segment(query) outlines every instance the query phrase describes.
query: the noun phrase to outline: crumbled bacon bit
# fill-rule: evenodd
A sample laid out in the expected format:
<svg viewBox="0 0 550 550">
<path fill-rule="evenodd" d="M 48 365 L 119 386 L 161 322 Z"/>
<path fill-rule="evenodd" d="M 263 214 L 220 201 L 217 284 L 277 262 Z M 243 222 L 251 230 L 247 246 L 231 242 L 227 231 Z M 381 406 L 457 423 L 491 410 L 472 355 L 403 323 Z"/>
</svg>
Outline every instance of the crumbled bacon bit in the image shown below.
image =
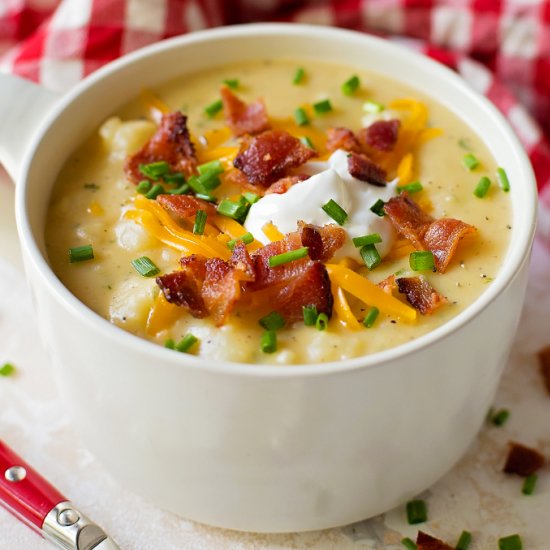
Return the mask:
<svg viewBox="0 0 550 550">
<path fill-rule="evenodd" d="M 304 145 L 299 140 L 283 130 L 268 130 L 252 138 L 244 139 L 233 165 L 245 174 L 249 183 L 258 184 L 265 187 L 286 175 L 287 170 L 300 166 L 316 155 L 315 151 Z"/>
<path fill-rule="evenodd" d="M 418 277 L 409 277 L 397 278 L 396 281 L 399 292 L 404 294 L 408 302 L 423 315 L 427 315 L 431 314 L 439 307 L 447 301 L 442 295 L 435 291 L 424 277 L 420 276 Z"/>
<path fill-rule="evenodd" d="M 418 550 L 453 550 L 453 547 L 438 539 L 422 531 L 418 531 L 417 536 L 416 542 Z"/>
<path fill-rule="evenodd" d="M 538 357 L 543 378 L 547 391 L 550 395 L 550 346 L 548 346 L 538 352 Z"/>
<path fill-rule="evenodd" d="M 241 136 L 245 134 L 257 134 L 269 128 L 269 122 L 266 108 L 264 102 L 260 99 L 252 103 L 247 104 L 241 100 L 226 86 L 222 86 L 220 92 L 223 104 L 224 116 L 229 127 L 235 136 Z"/>
<path fill-rule="evenodd" d="M 308 247 L 308 253 L 311 259 L 318 260 L 321 258 L 323 251 L 323 241 L 321 235 L 316 226 L 309 224 L 304 224 L 301 230 L 301 241 L 303 246 Z"/>
<path fill-rule="evenodd" d="M 348 171 L 353 177 L 379 187 L 386 187 L 386 172 L 365 155 L 358 153 L 350 153 L 348 156 Z"/>
<path fill-rule="evenodd" d="M 127 158 L 124 169 L 129 180 L 136 184 L 145 178 L 139 170 L 139 165 L 162 161 L 168 162 L 172 172 L 182 172 L 188 176 L 195 172 L 197 161 L 194 147 L 191 141 L 187 125 L 187 117 L 179 111 L 163 115 L 159 127 L 149 141 L 135 154 Z"/>
<path fill-rule="evenodd" d="M 346 238 L 346 232 L 340 227 L 335 224 L 328 224 L 324 226 L 318 226 L 311 224 L 307 224 L 302 221 L 298 221 L 298 230 L 301 236 L 301 245 L 309 247 L 309 255 L 311 259 L 325 262 L 331 259 L 337 250 L 344 245 Z"/>
<path fill-rule="evenodd" d="M 212 216 L 216 214 L 216 209 L 212 204 L 208 202 L 190 195 L 172 195 L 165 194 L 157 196 L 156 201 L 168 212 L 182 218 L 191 218 L 196 216 L 198 210 L 204 210 L 208 216 Z"/>
<path fill-rule="evenodd" d="M 387 152 L 393 149 L 397 140 L 400 123 L 399 119 L 387 120 L 389 121 L 383 120 L 377 121 L 367 127 L 359 131 L 359 139 L 368 146 L 381 151 Z"/>
<path fill-rule="evenodd" d="M 397 288 L 396 278 L 394 274 L 392 274 L 387 277 L 378 283 L 378 286 L 388 294 L 392 295 L 393 293 Z"/>
<path fill-rule="evenodd" d="M 451 259 L 455 252 L 461 239 L 467 235 L 475 233 L 477 228 L 459 220 L 448 218 L 442 218 L 431 223 L 424 235 L 423 240 L 426 247 L 433 253 L 436 267 L 439 272 L 445 272 Z"/>
<path fill-rule="evenodd" d="M 355 134 L 350 129 L 343 127 L 337 127 L 335 128 L 331 128 L 327 130 L 327 138 L 326 148 L 331 152 L 340 149 L 350 152 L 361 153 L 361 146 Z"/>
<path fill-rule="evenodd" d="M 278 180 L 272 184 L 265 190 L 265 194 L 273 194 L 271 193 L 281 194 L 286 193 L 290 188 L 296 184 L 306 180 L 311 176 L 304 174 L 299 175 L 294 175 L 285 177 Z"/>
<path fill-rule="evenodd" d="M 503 470 L 506 473 L 511 473 L 526 477 L 532 474 L 545 465 L 545 458 L 540 452 L 535 449 L 528 447 L 516 442 L 509 442 L 510 449 Z"/>
</svg>

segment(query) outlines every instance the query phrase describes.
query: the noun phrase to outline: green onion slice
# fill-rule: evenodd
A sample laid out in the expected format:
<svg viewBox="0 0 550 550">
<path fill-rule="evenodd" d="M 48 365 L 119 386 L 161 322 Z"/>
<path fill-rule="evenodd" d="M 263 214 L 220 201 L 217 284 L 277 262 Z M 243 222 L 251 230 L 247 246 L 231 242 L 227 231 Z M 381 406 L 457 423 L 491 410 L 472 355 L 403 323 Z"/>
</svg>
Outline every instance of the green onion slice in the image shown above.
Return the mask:
<svg viewBox="0 0 550 550">
<path fill-rule="evenodd" d="M 307 147 L 308 147 L 313 150 L 315 150 L 315 146 L 313 144 L 311 140 L 308 136 L 303 136 L 299 138 L 300 142 Z"/>
<path fill-rule="evenodd" d="M 90 244 L 74 247 L 69 249 L 69 262 L 73 263 L 91 260 L 95 258 L 94 257 L 93 246 Z"/>
<path fill-rule="evenodd" d="M 131 261 L 132 265 L 141 276 L 146 277 L 151 277 L 156 275 L 161 271 L 147 256 L 143 256 L 138 258 Z"/>
<path fill-rule="evenodd" d="M 207 106 L 204 110 L 205 114 L 209 117 L 212 118 L 219 112 L 223 109 L 223 103 L 221 99 L 219 99 Z"/>
<path fill-rule="evenodd" d="M 140 181 L 136 188 L 136 191 L 141 194 L 145 194 L 150 191 L 152 187 L 152 183 L 148 180 L 144 180 Z"/>
<path fill-rule="evenodd" d="M 368 100 L 363 104 L 362 108 L 364 112 L 371 113 L 377 113 L 381 112 L 385 109 L 384 105 L 373 100 Z"/>
<path fill-rule="evenodd" d="M 537 481 L 539 476 L 535 473 L 533 473 L 526 477 L 522 488 L 522 493 L 526 495 L 532 495 L 536 486 Z"/>
<path fill-rule="evenodd" d="M 506 537 L 500 538 L 498 542 L 499 546 L 499 550 L 522 550 L 523 547 L 521 538 L 518 534 L 514 534 Z"/>
<path fill-rule="evenodd" d="M 16 369 L 14 365 L 11 363 L 4 363 L 0 369 L 0 376 L 8 377 L 15 373 Z"/>
<path fill-rule="evenodd" d="M 423 190 L 423 187 L 421 182 L 420 181 L 416 181 L 402 186 L 397 186 L 397 192 L 400 193 L 404 191 L 408 192 L 409 193 L 414 193 Z"/>
<path fill-rule="evenodd" d="M 165 194 L 166 192 L 164 188 L 161 184 L 155 184 L 144 196 L 148 199 L 155 200 L 157 196 L 161 194 Z"/>
<path fill-rule="evenodd" d="M 482 177 L 481 177 L 478 183 L 473 192 L 474 195 L 479 198 L 484 198 L 486 195 L 491 185 L 491 181 L 488 177 L 484 176 Z"/>
<path fill-rule="evenodd" d="M 199 209 L 196 214 L 193 229 L 193 233 L 198 235 L 202 235 L 204 233 L 207 217 L 206 211 Z"/>
<path fill-rule="evenodd" d="M 197 167 L 199 174 L 202 175 L 209 173 L 214 173 L 218 175 L 224 172 L 223 166 L 220 160 L 217 159 L 212 161 L 202 164 Z"/>
<path fill-rule="evenodd" d="M 314 326 L 317 320 L 318 314 L 316 306 L 312 304 L 312 305 L 303 306 L 302 311 L 303 311 L 304 325 L 309 326 Z"/>
<path fill-rule="evenodd" d="M 374 244 L 366 244 L 360 249 L 360 253 L 363 260 L 368 269 L 371 270 L 373 269 L 381 263 L 381 258 Z"/>
<path fill-rule="evenodd" d="M 340 225 L 344 225 L 348 217 L 347 212 L 337 203 L 331 198 L 327 203 L 322 206 L 322 210 L 330 217 Z"/>
<path fill-rule="evenodd" d="M 463 530 L 461 534 L 455 547 L 456 550 L 468 550 L 472 540 L 472 536 L 470 532 Z"/>
<path fill-rule="evenodd" d="M 269 267 L 275 267 L 306 257 L 308 254 L 308 247 L 303 247 L 298 249 L 289 251 L 287 252 L 269 257 Z"/>
<path fill-rule="evenodd" d="M 471 153 L 468 153 L 463 157 L 462 162 L 464 166 L 464 167 L 471 171 L 477 168 L 480 164 L 479 160 Z"/>
<path fill-rule="evenodd" d="M 380 243 L 383 241 L 379 233 L 373 233 L 366 235 L 362 236 L 353 238 L 352 241 L 355 247 L 359 248 L 366 245 Z"/>
<path fill-rule="evenodd" d="M 305 69 L 301 67 L 298 67 L 296 71 L 293 78 L 293 85 L 297 85 L 302 83 L 305 77 Z"/>
<path fill-rule="evenodd" d="M 342 92 L 344 95 L 351 96 L 356 92 L 360 85 L 360 81 L 358 75 L 354 75 L 342 84 Z"/>
<path fill-rule="evenodd" d="M 281 314 L 276 311 L 272 311 L 272 312 L 265 316 L 259 320 L 259 324 L 264 328 L 269 331 L 275 331 L 280 329 L 284 327 L 286 323 L 285 318 Z"/>
<path fill-rule="evenodd" d="M 299 107 L 295 109 L 294 115 L 295 121 L 298 126 L 301 126 L 308 125 L 310 121 L 308 116 L 306 112 L 302 107 Z"/>
<path fill-rule="evenodd" d="M 505 409 L 501 409 L 492 415 L 491 420 L 494 425 L 499 427 L 505 424 L 508 419 L 510 415 L 510 414 L 509 410 Z"/>
<path fill-rule="evenodd" d="M 417 550 L 417 546 L 415 542 L 411 539 L 408 537 L 406 537 L 401 540 L 401 544 L 408 550 Z"/>
<path fill-rule="evenodd" d="M 274 353 L 277 349 L 277 336 L 275 331 L 271 330 L 266 330 L 261 337 L 260 345 L 262 352 L 267 353 Z"/>
<path fill-rule="evenodd" d="M 178 195 L 187 194 L 190 190 L 191 189 L 188 183 L 184 182 L 179 187 L 171 189 L 166 191 L 168 195 L 169 194 L 174 195 Z"/>
<path fill-rule="evenodd" d="M 385 204 L 385 203 L 382 199 L 378 199 L 370 208 L 371 211 L 377 215 L 381 217 L 385 216 L 384 208 Z"/>
<path fill-rule="evenodd" d="M 144 175 L 155 181 L 169 172 L 170 168 L 169 164 L 165 161 L 158 161 L 152 163 L 139 165 L 139 171 Z"/>
<path fill-rule="evenodd" d="M 324 114 L 329 112 L 332 111 L 332 107 L 331 103 L 329 99 L 325 99 L 320 101 L 313 104 L 313 108 L 316 114 Z"/>
<path fill-rule="evenodd" d="M 235 239 L 233 239 L 227 242 L 227 245 L 230 250 L 233 250 L 236 244 L 240 241 L 244 242 L 244 244 L 251 244 L 254 240 L 254 239 L 253 235 L 249 232 L 248 232 Z"/>
<path fill-rule="evenodd" d="M 187 333 L 179 342 L 175 344 L 175 350 L 183 353 L 187 353 L 199 340 L 197 337 L 190 333 Z"/>
<path fill-rule="evenodd" d="M 165 348 L 174 350 L 175 348 L 175 343 L 173 339 L 171 337 L 164 342 L 164 346 Z"/>
<path fill-rule="evenodd" d="M 371 307 L 367 313 L 363 321 L 363 325 L 367 328 L 371 328 L 378 317 L 379 313 L 379 309 L 375 307 Z"/>
<path fill-rule="evenodd" d="M 508 177 L 506 172 L 502 167 L 498 167 L 496 173 L 496 177 L 499 184 L 503 192 L 509 192 L 510 190 L 510 185 Z"/>
<path fill-rule="evenodd" d="M 244 221 L 250 207 L 250 203 L 248 201 L 245 197 L 241 195 L 235 202 L 229 199 L 223 199 L 219 204 L 217 208 L 218 213 L 239 221 Z"/>
<path fill-rule="evenodd" d="M 244 195 L 243 196 L 251 205 L 257 202 L 260 198 L 260 196 L 254 193 L 250 192 L 246 192 L 242 194 Z"/>
<path fill-rule="evenodd" d="M 435 270 L 435 262 L 433 254 L 431 251 L 416 251 L 409 254 L 409 264 L 412 270 L 416 271 Z"/>
<path fill-rule="evenodd" d="M 407 519 L 409 524 L 413 524 L 422 523 L 427 521 L 427 508 L 426 504 L 424 500 L 413 500 L 406 503 Z"/>
<path fill-rule="evenodd" d="M 318 314 L 315 325 L 317 329 L 317 330 L 322 331 L 326 330 L 329 320 L 327 314 L 322 312 Z"/>
<path fill-rule="evenodd" d="M 226 79 L 222 80 L 222 82 L 231 89 L 236 90 L 239 86 L 239 80 L 237 79 Z"/>
<path fill-rule="evenodd" d="M 164 181 L 167 183 L 171 184 L 182 185 L 186 180 L 184 174 L 180 172 L 176 172 L 174 173 L 170 173 L 163 176 Z"/>
</svg>

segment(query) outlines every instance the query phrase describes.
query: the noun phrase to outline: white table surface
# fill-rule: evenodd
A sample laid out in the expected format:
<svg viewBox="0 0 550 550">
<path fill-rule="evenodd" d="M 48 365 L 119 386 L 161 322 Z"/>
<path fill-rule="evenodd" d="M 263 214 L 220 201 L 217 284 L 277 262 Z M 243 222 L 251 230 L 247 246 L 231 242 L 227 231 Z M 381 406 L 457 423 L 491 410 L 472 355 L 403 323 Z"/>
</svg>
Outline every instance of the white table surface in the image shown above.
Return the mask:
<svg viewBox="0 0 550 550">
<path fill-rule="evenodd" d="M 420 526 L 407 525 L 403 506 L 382 516 L 342 528 L 301 534 L 265 535 L 238 533 L 197 524 L 163 511 L 121 487 L 80 443 L 77 428 L 67 416 L 52 379 L 49 361 L 38 337 L 29 296 L 23 277 L 13 211 L 14 192 L 11 184 L 0 168 L 0 365 L 9 360 L 17 366 L 17 375 L 0 379 L 0 436 L 117 540 L 124 550 L 237 549 L 339 549 L 346 550 L 403 549 L 399 541 L 405 536 L 415 538 L 418 527 L 454 545 L 463 528 L 471 531 L 474 538 L 471 550 L 498 549 L 497 538 L 518 532 L 523 537 L 524 549 L 543 550 L 550 548 L 550 466 L 540 472 L 536 493 L 530 497 L 521 494 L 521 478 L 503 474 L 501 470 L 509 440 L 516 440 L 536 447 L 550 457 L 550 397 L 543 388 L 535 353 L 550 342 L 550 250 L 539 242 L 535 245 L 527 301 L 514 347 L 495 401 L 495 406 L 508 408 L 512 415 L 504 427 L 485 426 L 462 461 L 440 481 L 420 496 L 428 502 L 430 521 Z M 0 550 L 46 550 L 52 546 L 0 507 Z"/>
</svg>

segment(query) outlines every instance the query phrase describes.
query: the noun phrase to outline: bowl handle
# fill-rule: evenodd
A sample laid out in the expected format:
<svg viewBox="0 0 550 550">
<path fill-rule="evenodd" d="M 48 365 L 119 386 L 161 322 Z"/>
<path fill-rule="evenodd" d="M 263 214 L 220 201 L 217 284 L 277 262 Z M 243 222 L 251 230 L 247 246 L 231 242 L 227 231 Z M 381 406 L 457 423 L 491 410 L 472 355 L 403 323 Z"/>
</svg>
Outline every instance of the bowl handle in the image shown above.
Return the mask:
<svg viewBox="0 0 550 550">
<path fill-rule="evenodd" d="M 35 133 L 46 113 L 57 100 L 60 95 L 28 81 L 12 75 L 0 74 L 0 162 L 14 181 L 17 181 L 24 157 Z"/>
</svg>

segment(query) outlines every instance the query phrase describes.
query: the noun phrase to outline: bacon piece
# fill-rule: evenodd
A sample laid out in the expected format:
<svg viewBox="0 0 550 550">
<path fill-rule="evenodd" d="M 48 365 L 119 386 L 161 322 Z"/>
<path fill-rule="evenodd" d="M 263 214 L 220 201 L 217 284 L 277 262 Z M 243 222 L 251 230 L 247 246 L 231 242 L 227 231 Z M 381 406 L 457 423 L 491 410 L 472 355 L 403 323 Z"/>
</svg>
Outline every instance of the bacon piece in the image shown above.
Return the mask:
<svg viewBox="0 0 550 550">
<path fill-rule="evenodd" d="M 348 157 L 348 172 L 355 178 L 379 187 L 386 187 L 386 173 L 382 168 L 377 165 L 365 155 L 358 153 L 351 153 Z"/>
<path fill-rule="evenodd" d="M 336 127 L 327 129 L 327 138 L 326 148 L 331 152 L 340 149 L 350 152 L 361 153 L 361 146 L 355 134 L 350 129 L 343 127 Z"/>
<path fill-rule="evenodd" d="M 538 357 L 542 375 L 548 394 L 550 394 L 550 346 L 541 349 L 538 353 Z"/>
<path fill-rule="evenodd" d="M 399 292 L 405 295 L 408 302 L 423 315 L 427 315 L 431 314 L 439 307 L 447 301 L 442 295 L 435 291 L 424 277 L 411 277 L 397 278 L 396 281 Z"/>
<path fill-rule="evenodd" d="M 278 180 L 272 184 L 265 190 L 265 194 L 270 194 L 274 193 L 279 194 L 283 194 L 287 192 L 290 188 L 296 184 L 301 182 L 307 180 L 310 176 L 306 174 L 287 176 Z"/>
<path fill-rule="evenodd" d="M 300 232 L 301 244 L 309 248 L 309 255 L 311 259 L 325 262 L 331 259 L 337 250 L 344 245 L 346 238 L 346 232 L 340 227 L 335 224 L 330 224 L 323 226 L 318 226 L 311 224 L 307 224 L 302 221 L 298 221 L 298 231 Z"/>
<path fill-rule="evenodd" d="M 389 121 L 383 120 L 377 121 L 367 127 L 359 131 L 360 140 L 364 142 L 368 146 L 381 151 L 387 152 L 393 149 L 397 140 L 400 123 L 399 119 L 387 120 Z"/>
<path fill-rule="evenodd" d="M 135 185 L 145 178 L 139 171 L 140 164 L 147 164 L 160 161 L 166 161 L 170 166 L 171 171 L 184 173 L 188 176 L 193 174 L 196 168 L 197 161 L 194 147 L 191 141 L 187 125 L 187 117 L 178 111 L 163 115 L 159 127 L 149 141 L 135 154 L 127 158 L 124 168 L 126 175 Z"/>
<path fill-rule="evenodd" d="M 378 283 L 378 286 L 388 294 L 393 295 L 393 293 L 397 288 L 396 278 L 394 274 L 392 274 L 387 277 Z"/>
<path fill-rule="evenodd" d="M 516 442 L 509 442 L 510 449 L 503 470 L 506 473 L 512 473 L 524 477 L 526 477 L 532 474 L 545 465 L 545 458 L 539 451 Z"/>
<path fill-rule="evenodd" d="M 227 124 L 235 136 L 240 136 L 246 134 L 257 134 L 269 128 L 269 122 L 267 112 L 265 105 L 261 99 L 249 104 L 247 104 L 241 100 L 226 86 L 222 86 L 220 92 L 222 98 L 224 114 Z"/>
<path fill-rule="evenodd" d="M 453 550 L 453 547 L 438 539 L 422 531 L 418 531 L 417 536 L 416 542 L 418 550 Z"/>
<path fill-rule="evenodd" d="M 384 210 L 397 230 L 405 237 L 412 242 L 415 247 L 420 250 L 424 249 L 423 238 L 434 218 L 422 210 L 418 204 L 409 197 L 408 193 L 403 192 L 399 195 L 391 198 L 384 206 Z"/>
<path fill-rule="evenodd" d="M 176 305 L 184 307 L 189 310 L 194 317 L 201 318 L 208 316 L 208 311 L 203 299 L 201 291 L 204 279 L 206 275 L 206 265 L 207 259 L 203 256 L 194 254 L 179 260 L 183 270 L 156 277 L 156 283 L 161 289 L 167 301 Z"/>
<path fill-rule="evenodd" d="M 301 143 L 299 139 L 282 130 L 268 130 L 252 138 L 244 139 L 240 149 L 234 161 L 234 166 L 245 173 L 249 183 L 256 184 L 265 187 L 286 175 L 287 170 L 300 166 L 314 156 L 316 152 Z"/>
<path fill-rule="evenodd" d="M 208 216 L 212 216 L 216 214 L 216 209 L 212 204 L 208 202 L 190 195 L 174 195 L 165 194 L 157 196 L 156 201 L 168 212 L 182 218 L 191 218 L 195 216 L 198 210 L 204 210 Z"/>
<path fill-rule="evenodd" d="M 433 253 L 436 267 L 438 271 L 442 273 L 446 271 L 450 261 L 456 250 L 461 239 L 467 235 L 475 233 L 477 228 L 459 220 L 448 218 L 442 218 L 431 223 L 424 235 L 423 241 L 428 250 Z"/>
</svg>

